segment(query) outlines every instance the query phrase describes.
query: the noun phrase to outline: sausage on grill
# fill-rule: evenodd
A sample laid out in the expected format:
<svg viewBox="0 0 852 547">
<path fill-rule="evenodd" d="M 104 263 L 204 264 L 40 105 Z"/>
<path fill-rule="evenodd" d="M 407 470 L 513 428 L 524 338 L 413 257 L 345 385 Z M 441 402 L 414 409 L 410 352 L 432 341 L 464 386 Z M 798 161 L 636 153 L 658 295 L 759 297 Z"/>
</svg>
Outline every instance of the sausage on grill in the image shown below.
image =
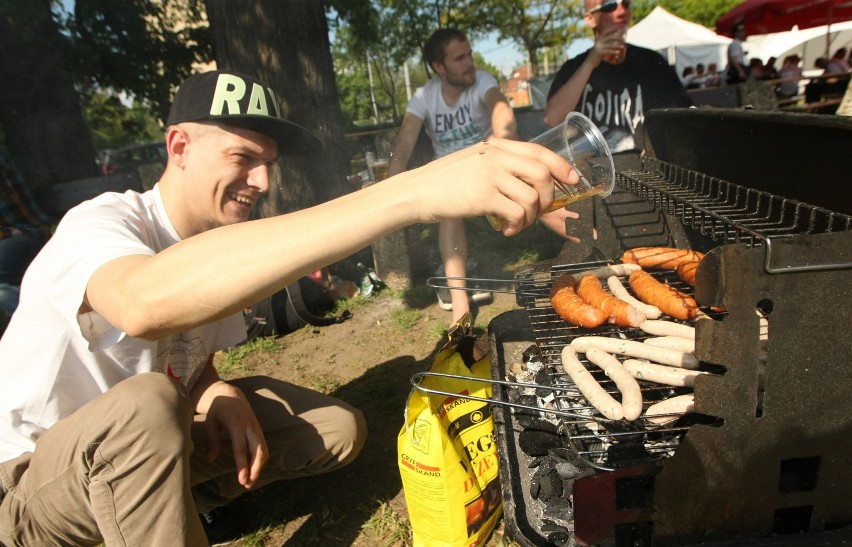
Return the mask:
<svg viewBox="0 0 852 547">
<path fill-rule="evenodd" d="M 692 319 L 696 316 L 698 309 L 697 304 L 693 298 L 665 284 L 658 281 L 650 274 L 641 270 L 630 274 L 629 280 L 630 286 L 633 291 L 642 302 L 656 306 L 664 313 L 677 319 L 684 320 Z"/>
<path fill-rule="evenodd" d="M 557 313 L 568 322 L 582 327 L 591 328 L 598 327 L 608 320 L 608 315 L 601 310 L 586 303 L 576 292 L 576 280 L 572 275 L 565 273 L 554 281 L 550 293 L 551 304 Z"/>
<path fill-rule="evenodd" d="M 705 255 L 700 252 L 687 249 L 682 249 L 667 247 L 638 247 L 629 250 L 622 254 L 622 262 L 630 264 L 637 264 L 646 269 L 662 269 L 675 270 L 680 263 L 700 260 Z"/>
<path fill-rule="evenodd" d="M 587 275 L 580 278 L 576 288 L 577 294 L 587 303 L 603 311 L 608 317 L 609 322 L 620 326 L 637 327 L 648 318 L 638 310 L 626 302 L 614 296 L 603 289 L 601 282 L 598 278 L 592 275 Z"/>
<path fill-rule="evenodd" d="M 685 282 L 692 286 L 695 286 L 696 273 L 699 261 L 687 261 L 679 263 L 675 269 L 675 270 L 680 278 Z"/>
</svg>

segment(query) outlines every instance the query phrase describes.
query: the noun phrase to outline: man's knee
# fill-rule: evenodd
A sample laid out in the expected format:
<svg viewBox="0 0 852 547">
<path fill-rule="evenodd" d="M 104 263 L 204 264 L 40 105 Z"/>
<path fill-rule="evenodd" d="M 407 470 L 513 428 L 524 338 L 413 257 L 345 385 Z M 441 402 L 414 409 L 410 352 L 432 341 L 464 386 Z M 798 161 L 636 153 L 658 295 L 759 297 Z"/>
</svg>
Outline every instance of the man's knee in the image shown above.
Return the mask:
<svg viewBox="0 0 852 547">
<path fill-rule="evenodd" d="M 356 458 L 365 444 L 368 433 L 367 424 L 362 412 L 355 407 L 340 407 L 338 418 L 340 425 L 340 461 L 342 465 L 348 464 Z"/>
<path fill-rule="evenodd" d="M 118 384 L 110 390 L 116 406 L 123 410 L 118 412 L 123 415 L 125 420 L 139 426 L 138 431 L 155 436 L 162 441 L 169 439 L 177 441 L 187 438 L 192 421 L 193 408 L 185 388 L 178 382 L 162 373 L 143 373 L 130 378 Z"/>
</svg>

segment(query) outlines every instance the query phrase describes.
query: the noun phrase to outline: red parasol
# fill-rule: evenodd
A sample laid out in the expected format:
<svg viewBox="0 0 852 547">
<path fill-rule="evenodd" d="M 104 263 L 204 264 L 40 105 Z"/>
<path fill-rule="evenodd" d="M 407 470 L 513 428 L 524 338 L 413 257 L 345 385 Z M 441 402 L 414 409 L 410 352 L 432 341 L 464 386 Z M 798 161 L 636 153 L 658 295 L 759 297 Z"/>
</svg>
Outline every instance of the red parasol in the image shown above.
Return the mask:
<svg viewBox="0 0 852 547">
<path fill-rule="evenodd" d="M 852 20 L 852 0 L 746 0 L 717 19 L 715 31 L 719 34 L 732 36 L 732 29 L 735 23 L 744 22 L 748 35 L 758 35 L 792 30 L 795 25 L 800 29 L 816 27 L 845 21 Z"/>
</svg>

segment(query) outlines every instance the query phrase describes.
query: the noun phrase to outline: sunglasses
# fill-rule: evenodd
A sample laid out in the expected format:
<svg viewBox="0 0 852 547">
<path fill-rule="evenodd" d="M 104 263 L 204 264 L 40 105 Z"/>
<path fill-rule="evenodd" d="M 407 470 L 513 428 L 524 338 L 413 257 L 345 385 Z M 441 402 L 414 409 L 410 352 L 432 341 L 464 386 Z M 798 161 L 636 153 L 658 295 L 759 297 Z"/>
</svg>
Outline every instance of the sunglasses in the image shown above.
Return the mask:
<svg viewBox="0 0 852 547">
<path fill-rule="evenodd" d="M 613 12 L 617 9 L 619 2 L 626 9 L 630 9 L 631 5 L 631 0 L 606 0 L 605 2 L 596 7 L 589 10 L 588 13 L 604 12 L 607 13 Z"/>
</svg>

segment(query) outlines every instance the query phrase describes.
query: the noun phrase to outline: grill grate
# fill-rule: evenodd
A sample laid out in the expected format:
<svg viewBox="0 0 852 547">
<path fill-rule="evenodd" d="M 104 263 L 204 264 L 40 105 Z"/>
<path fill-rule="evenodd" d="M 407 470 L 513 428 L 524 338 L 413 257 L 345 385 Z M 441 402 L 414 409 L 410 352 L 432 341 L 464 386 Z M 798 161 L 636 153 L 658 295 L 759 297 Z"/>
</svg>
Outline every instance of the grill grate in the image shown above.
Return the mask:
<svg viewBox="0 0 852 547">
<path fill-rule="evenodd" d="M 819 264 L 778 264 L 773 261 L 771 243 L 779 238 L 852 230 L 852 216 L 839 213 L 791 199 L 729 182 L 648 157 L 643 157 L 640 168 L 621 171 L 617 175 L 617 185 L 649 202 L 678 219 L 682 223 L 723 244 L 740 243 L 766 246 L 765 270 L 769 273 L 774 273 L 851 267 L 849 263 L 824 262 Z"/>
<path fill-rule="evenodd" d="M 559 423 L 579 455 L 585 458 L 589 464 L 600 470 L 609 470 L 632 463 L 635 458 L 619 461 L 617 453 L 626 446 L 640 447 L 644 453 L 643 460 L 648 461 L 670 455 L 678 445 L 678 437 L 697 421 L 712 423 L 714 419 L 695 415 L 682 418 L 670 426 L 653 425 L 643 419 L 631 424 L 608 420 L 589 404 L 564 371 L 561 362 L 561 350 L 576 338 L 582 336 L 606 336 L 641 341 L 652 336 L 638 329 L 606 324 L 594 329 L 581 328 L 568 323 L 558 315 L 550 303 L 549 293 L 553 280 L 566 273 L 575 274 L 607 265 L 603 262 L 552 266 L 549 272 L 528 272 L 527 277 L 520 273 L 517 281 L 520 295 L 527 312 L 541 360 L 547 372 L 548 385 L 555 388 L 554 406 L 558 409 L 589 417 L 585 419 L 559 418 Z M 693 390 L 659 385 L 655 383 L 639 381 L 645 405 Z M 578 356 L 602 387 L 615 397 L 621 397 L 614 383 L 602 371 L 579 354 Z M 692 289 L 673 272 L 652 272 L 653 276 L 683 292 L 691 293 Z"/>
</svg>

